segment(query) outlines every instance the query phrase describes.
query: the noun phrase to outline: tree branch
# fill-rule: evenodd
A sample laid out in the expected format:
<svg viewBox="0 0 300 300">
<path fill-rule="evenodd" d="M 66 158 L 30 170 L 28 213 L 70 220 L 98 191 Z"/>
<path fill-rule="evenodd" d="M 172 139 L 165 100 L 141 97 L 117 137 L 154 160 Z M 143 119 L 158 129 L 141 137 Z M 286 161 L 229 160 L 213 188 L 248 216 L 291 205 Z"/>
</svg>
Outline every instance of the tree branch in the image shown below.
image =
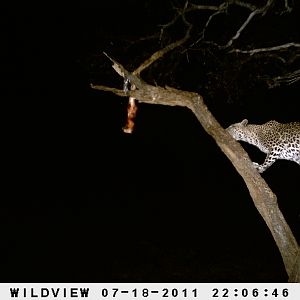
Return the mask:
<svg viewBox="0 0 300 300">
<path fill-rule="evenodd" d="M 129 78 L 132 84 L 137 86 L 138 90 L 128 91 L 129 95 L 137 99 L 141 102 L 166 105 L 176 105 L 189 108 L 195 115 L 207 133 L 212 136 L 217 144 L 225 155 L 227 156 L 243 179 L 247 186 L 254 203 L 259 212 L 265 221 L 272 234 L 281 254 L 287 273 L 291 282 L 298 280 L 300 271 L 297 266 L 299 259 L 299 247 L 296 240 L 278 207 L 276 195 L 272 191 L 264 180 L 253 166 L 252 162 L 247 154 L 240 144 L 236 141 L 224 130 L 211 113 L 205 104 L 202 97 L 199 94 L 170 88 L 155 87 L 146 83 L 135 75 L 129 72 L 120 64 L 114 61 L 123 72 L 118 72 L 118 68 L 114 68 L 119 75 Z M 109 91 L 121 96 L 128 96 L 125 92 L 117 89 L 95 85 L 91 85 L 92 88 L 105 91 Z"/>
<path fill-rule="evenodd" d="M 288 0 L 284 0 L 285 6 L 286 13 L 287 11 L 288 13 L 292 11 L 293 8 L 289 5 L 289 1 Z"/>
<path fill-rule="evenodd" d="M 300 80 L 300 70 L 296 70 L 296 71 L 289 73 L 286 74 L 282 76 L 278 76 L 274 78 L 268 79 L 267 80 L 267 81 L 269 88 L 273 88 L 282 85 L 290 85 Z"/>
<path fill-rule="evenodd" d="M 240 36 L 242 32 L 247 26 L 250 22 L 256 15 L 260 14 L 264 15 L 271 6 L 273 4 L 274 0 L 268 0 L 265 6 L 261 8 L 258 8 L 251 12 L 245 21 L 237 31 L 235 35 L 228 41 L 226 45 L 221 48 L 227 48 L 231 46 L 235 40 L 237 40 Z M 239 3 L 241 6 L 241 2 L 240 1 L 236 1 L 235 3 Z M 249 9 L 249 6 L 248 7 Z"/>
<path fill-rule="evenodd" d="M 200 34 L 200 38 L 199 38 L 189 47 L 192 47 L 199 42 L 204 39 L 205 35 L 205 33 L 210 23 L 213 19 L 216 16 L 223 13 L 227 10 L 228 6 L 229 5 L 225 2 L 218 6 L 212 6 L 196 5 L 192 4 L 191 6 L 191 10 L 196 10 L 194 9 L 203 10 L 210 10 L 215 11 L 214 13 L 210 15 L 203 28 Z"/>
<path fill-rule="evenodd" d="M 256 6 L 246 2 L 244 2 L 237 0 L 233 0 L 232 3 L 241 7 L 246 8 L 252 11 L 254 11 L 258 8 Z"/>
<path fill-rule="evenodd" d="M 133 74 L 138 75 L 156 61 L 162 57 L 167 53 L 180 46 L 186 42 L 189 39 L 190 35 L 191 25 L 187 30 L 185 36 L 181 39 L 178 40 L 159 50 L 153 54 L 152 54 L 150 58 L 143 62 L 133 73 Z"/>
<path fill-rule="evenodd" d="M 233 49 L 229 52 L 233 52 L 247 54 L 253 55 L 259 53 L 265 52 L 269 52 L 276 51 L 285 50 L 291 47 L 300 48 L 300 43 L 289 42 L 291 43 L 287 43 L 280 45 L 271 47 L 261 48 L 260 48 L 249 50 Z"/>
</svg>

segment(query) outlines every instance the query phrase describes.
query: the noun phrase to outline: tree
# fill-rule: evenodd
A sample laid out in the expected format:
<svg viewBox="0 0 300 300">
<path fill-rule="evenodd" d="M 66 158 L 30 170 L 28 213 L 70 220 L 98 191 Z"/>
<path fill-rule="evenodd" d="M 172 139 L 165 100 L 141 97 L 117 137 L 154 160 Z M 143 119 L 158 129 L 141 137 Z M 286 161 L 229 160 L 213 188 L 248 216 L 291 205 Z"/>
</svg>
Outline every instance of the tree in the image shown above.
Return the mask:
<svg viewBox="0 0 300 300">
<path fill-rule="evenodd" d="M 300 249 L 294 236 L 278 206 L 276 196 L 262 177 L 254 168 L 248 155 L 238 142 L 232 139 L 222 127 L 210 111 L 204 102 L 204 97 L 198 93 L 174 88 L 167 86 L 163 87 L 150 84 L 141 79 L 140 73 L 148 71 L 146 80 L 157 81 L 161 84 L 165 84 L 163 75 L 159 81 L 151 77 L 151 68 L 161 68 L 160 74 L 170 74 L 176 71 L 175 67 L 166 69 L 158 64 L 163 60 L 168 60 L 174 61 L 184 54 L 187 60 L 191 57 L 194 50 L 203 55 L 207 51 L 226 60 L 226 72 L 231 62 L 235 66 L 251 59 L 262 75 L 256 77 L 270 88 L 280 85 L 290 85 L 295 83 L 300 79 L 297 58 L 299 54 L 300 44 L 291 40 L 268 45 L 269 41 L 255 41 L 248 34 L 248 39 L 239 41 L 247 30 L 251 31 L 251 24 L 266 19 L 266 25 L 273 18 L 281 18 L 297 9 L 290 1 L 265 0 L 264 5 L 255 4 L 251 1 L 230 0 L 215 5 L 197 4 L 192 1 L 187 1 L 179 8 L 174 6 L 175 14 L 169 22 L 162 26 L 159 33 L 149 38 L 149 40 L 159 41 L 161 45 L 159 49 L 155 51 L 142 63 L 132 71 L 127 70 L 117 59 L 111 58 L 111 54 L 103 53 L 112 61 L 114 70 L 124 79 L 123 89 L 91 84 L 92 88 L 103 91 L 108 91 L 123 97 L 129 97 L 128 116 L 128 122 L 124 129 L 125 132 L 132 132 L 134 127 L 134 119 L 136 112 L 136 99 L 140 102 L 172 106 L 176 105 L 189 108 L 194 114 L 207 133 L 212 137 L 243 179 L 257 209 L 271 232 L 281 254 L 290 282 L 300 282 Z M 216 65 L 212 76 L 204 71 L 205 76 L 211 76 L 214 83 L 207 85 L 207 98 L 213 84 L 220 80 L 224 67 Z M 270 61 L 277 66 L 275 74 L 267 68 L 263 70 L 260 64 L 260 60 Z M 226 23 L 225 30 L 221 37 L 216 34 L 221 28 L 222 21 Z M 213 62 L 203 56 L 203 63 L 210 65 L 206 70 L 212 68 Z M 173 39 L 169 30 L 175 27 L 177 33 Z M 252 45 L 264 43 L 267 45 L 258 47 Z M 201 16 L 195 20 L 195 14 Z M 226 22 L 226 18 L 230 20 L 230 24 Z M 141 43 L 147 39 L 142 39 Z"/>
</svg>

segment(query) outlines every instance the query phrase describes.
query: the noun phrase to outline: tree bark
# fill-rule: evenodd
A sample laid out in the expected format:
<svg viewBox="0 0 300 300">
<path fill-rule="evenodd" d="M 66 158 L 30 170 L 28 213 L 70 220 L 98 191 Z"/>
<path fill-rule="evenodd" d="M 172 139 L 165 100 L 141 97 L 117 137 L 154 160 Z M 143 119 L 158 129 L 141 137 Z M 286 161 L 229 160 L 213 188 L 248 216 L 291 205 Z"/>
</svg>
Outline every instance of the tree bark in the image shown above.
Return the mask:
<svg viewBox="0 0 300 300">
<path fill-rule="evenodd" d="M 136 90 L 126 91 L 99 85 L 91 85 L 92 88 L 99 90 L 112 92 L 117 95 L 136 98 L 139 101 L 144 103 L 187 107 L 193 112 L 207 133 L 214 138 L 215 141 L 222 151 L 229 159 L 237 171 L 242 177 L 247 187 L 257 209 L 266 223 L 274 239 L 281 254 L 286 271 L 289 277 L 289 282 L 300 282 L 300 248 L 291 230 L 279 208 L 276 196 L 265 181 L 254 167 L 247 153 L 238 142 L 233 139 L 222 127 L 209 110 L 202 98 L 199 94 L 191 92 L 183 91 L 168 87 L 164 88 L 150 85 L 146 83 L 134 74 L 129 72 L 121 65 L 113 60 L 114 64 L 113 67 L 120 75 L 129 80 L 132 85 L 135 85 Z"/>
</svg>

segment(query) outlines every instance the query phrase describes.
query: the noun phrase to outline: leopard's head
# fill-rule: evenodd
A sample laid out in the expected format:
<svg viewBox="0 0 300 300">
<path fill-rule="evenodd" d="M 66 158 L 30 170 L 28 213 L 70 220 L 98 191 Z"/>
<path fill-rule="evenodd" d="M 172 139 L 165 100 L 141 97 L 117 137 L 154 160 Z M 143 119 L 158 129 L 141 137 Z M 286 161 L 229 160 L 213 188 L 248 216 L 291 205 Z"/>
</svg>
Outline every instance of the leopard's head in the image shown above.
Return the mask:
<svg viewBox="0 0 300 300">
<path fill-rule="evenodd" d="M 244 120 L 238 123 L 235 123 L 229 126 L 226 130 L 235 140 L 242 140 L 245 134 L 245 130 L 247 126 L 249 120 L 245 119 Z"/>
</svg>

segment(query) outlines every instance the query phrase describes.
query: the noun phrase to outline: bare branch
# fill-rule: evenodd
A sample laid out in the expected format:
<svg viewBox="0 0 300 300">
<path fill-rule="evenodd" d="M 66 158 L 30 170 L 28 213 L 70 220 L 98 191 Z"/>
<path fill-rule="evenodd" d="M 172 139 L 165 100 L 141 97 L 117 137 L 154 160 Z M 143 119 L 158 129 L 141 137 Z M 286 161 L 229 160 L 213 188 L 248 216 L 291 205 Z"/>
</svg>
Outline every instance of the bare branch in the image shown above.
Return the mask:
<svg viewBox="0 0 300 300">
<path fill-rule="evenodd" d="M 295 83 L 300 80 L 300 70 L 296 70 L 296 71 L 286 74 L 282 76 L 278 76 L 274 78 L 270 79 L 267 80 L 267 81 L 269 88 L 272 88 L 277 87 L 281 85 L 290 85 Z"/>
<path fill-rule="evenodd" d="M 190 2 L 190 6 L 188 10 L 186 11 L 197 10 L 209 10 L 218 11 L 220 10 L 220 6 L 204 5 L 199 5 L 191 3 Z"/>
<path fill-rule="evenodd" d="M 189 9 L 186 11 L 197 10 L 212 10 L 219 11 L 225 8 L 228 8 L 229 5 L 235 5 L 249 9 L 252 11 L 256 10 L 257 8 L 255 5 L 245 2 L 238 0 L 231 0 L 229 1 L 225 1 L 221 4 L 219 6 L 207 5 L 199 5 L 191 3 Z"/>
<path fill-rule="evenodd" d="M 181 16 L 181 14 L 177 14 L 171 21 L 165 24 L 159 26 L 161 26 L 159 41 L 160 40 L 161 40 L 165 29 L 166 29 L 176 23 L 176 22 Z"/>
<path fill-rule="evenodd" d="M 291 12 L 293 8 L 289 5 L 289 0 L 284 0 L 285 4 L 286 13 L 287 11 L 288 13 Z"/>
<path fill-rule="evenodd" d="M 268 0 L 265 6 L 261 8 L 258 8 L 251 12 L 245 21 L 241 26 L 233 37 L 228 41 L 226 45 L 221 48 L 227 48 L 231 46 L 235 40 L 237 40 L 240 36 L 242 32 L 256 15 L 260 14 L 264 15 L 271 6 L 273 4 L 274 0 Z M 236 2 L 239 3 L 239 1 Z"/>
<path fill-rule="evenodd" d="M 103 91 L 111 92 L 119 96 L 127 97 L 128 96 L 127 93 L 124 92 L 124 90 L 122 90 L 115 88 L 105 86 L 101 85 L 98 85 L 90 84 L 90 87 L 93 89 Z"/>
<path fill-rule="evenodd" d="M 190 32 L 191 26 L 186 32 L 185 36 L 181 39 L 174 42 L 152 54 L 150 58 L 145 61 L 133 72 L 135 75 L 139 74 L 144 70 L 147 68 L 156 61 L 162 57 L 167 53 L 180 46 L 186 42 L 189 39 L 190 35 L 189 36 Z"/>
<path fill-rule="evenodd" d="M 146 69 L 152 64 L 159 59 L 169 52 L 178 47 L 184 44 L 190 37 L 190 33 L 192 29 L 193 25 L 186 21 L 185 17 L 184 16 L 184 12 L 187 7 L 188 3 L 188 0 L 183 8 L 183 12 L 180 13 L 180 15 L 183 19 L 185 24 L 187 25 L 187 29 L 183 38 L 174 42 L 159 50 L 154 53 L 137 68 L 133 71 L 134 76 L 135 75 L 139 75 L 142 71 Z M 176 16 L 174 20 L 178 18 Z"/>
<path fill-rule="evenodd" d="M 252 55 L 257 53 L 266 52 L 277 51 L 286 49 L 292 47 L 300 48 L 300 43 L 297 43 L 292 42 L 288 43 L 276 46 L 263 48 L 260 48 L 249 50 L 233 49 L 229 51 L 232 52 L 248 54 Z"/>
<path fill-rule="evenodd" d="M 159 40 L 161 40 L 164 32 L 164 30 L 173 25 L 181 18 L 184 24 L 185 24 L 189 27 L 192 26 L 189 22 L 188 23 L 185 17 L 185 14 L 187 10 L 188 4 L 189 6 L 189 1 L 186 1 L 184 7 L 182 8 L 178 8 L 174 7 L 174 11 L 175 9 L 177 12 L 177 13 L 173 19 L 169 22 L 165 24 L 161 25 L 160 24 L 161 28 Z"/>
<path fill-rule="evenodd" d="M 199 10 L 208 10 L 215 11 L 209 17 L 201 32 L 200 33 L 200 37 L 190 46 L 192 47 L 200 41 L 204 39 L 205 33 L 207 29 L 214 17 L 220 14 L 225 13 L 230 5 L 234 5 L 242 7 L 247 9 L 251 11 L 246 19 L 236 32 L 232 38 L 228 41 L 226 45 L 220 47 L 221 49 L 225 49 L 229 47 L 240 37 L 242 33 L 253 19 L 256 15 L 260 15 L 264 16 L 271 7 L 276 0 L 268 0 L 264 6 L 258 8 L 254 5 L 250 3 L 238 0 L 231 0 L 224 2 L 218 6 L 212 5 L 199 5 L 192 3 L 186 2 L 184 8 L 180 9 L 177 9 L 178 13 L 170 22 L 164 25 L 161 30 L 161 36 L 163 33 L 164 29 L 172 25 L 181 17 L 184 23 L 189 26 L 193 26 L 186 20 L 185 14 L 192 11 Z M 291 11 L 292 9 L 289 4 L 289 0 L 283 0 L 284 2 L 286 11 Z M 246 53 L 241 50 L 237 50 L 236 52 Z M 265 51 L 263 50 L 257 50 L 260 51 Z M 293 44 L 297 45 L 296 43 Z"/>
<path fill-rule="evenodd" d="M 256 6 L 253 5 L 249 3 L 240 1 L 238 0 L 233 0 L 232 3 L 241 7 L 246 8 L 252 11 L 256 10 L 257 9 Z"/>
<path fill-rule="evenodd" d="M 249 3 L 237 0 L 232 0 L 227 2 L 223 2 L 220 6 L 212 6 L 200 5 L 190 4 L 190 8 L 186 11 L 190 11 L 198 9 L 201 10 L 211 10 L 216 11 L 211 15 L 210 15 L 200 34 L 200 38 L 195 42 L 190 46 L 193 46 L 200 41 L 204 39 L 205 32 L 207 29 L 210 23 L 214 17 L 227 11 L 229 5 L 236 5 L 245 8 L 249 9 L 251 12 L 247 18 L 232 38 L 228 41 L 226 45 L 219 48 L 227 48 L 232 45 L 234 41 L 238 39 L 243 31 L 248 25 L 251 21 L 256 15 L 260 14 L 264 15 L 271 6 L 275 0 L 268 0 L 265 6 L 259 8 Z"/>
<path fill-rule="evenodd" d="M 205 35 L 205 33 L 210 23 L 214 17 L 225 12 L 227 10 L 228 6 L 228 4 L 226 3 L 222 3 L 221 5 L 217 7 L 215 6 L 208 6 L 196 5 L 196 9 L 211 10 L 215 10 L 215 12 L 209 16 L 209 17 L 200 34 L 200 37 L 190 46 L 192 47 L 199 42 L 204 39 Z"/>
</svg>

